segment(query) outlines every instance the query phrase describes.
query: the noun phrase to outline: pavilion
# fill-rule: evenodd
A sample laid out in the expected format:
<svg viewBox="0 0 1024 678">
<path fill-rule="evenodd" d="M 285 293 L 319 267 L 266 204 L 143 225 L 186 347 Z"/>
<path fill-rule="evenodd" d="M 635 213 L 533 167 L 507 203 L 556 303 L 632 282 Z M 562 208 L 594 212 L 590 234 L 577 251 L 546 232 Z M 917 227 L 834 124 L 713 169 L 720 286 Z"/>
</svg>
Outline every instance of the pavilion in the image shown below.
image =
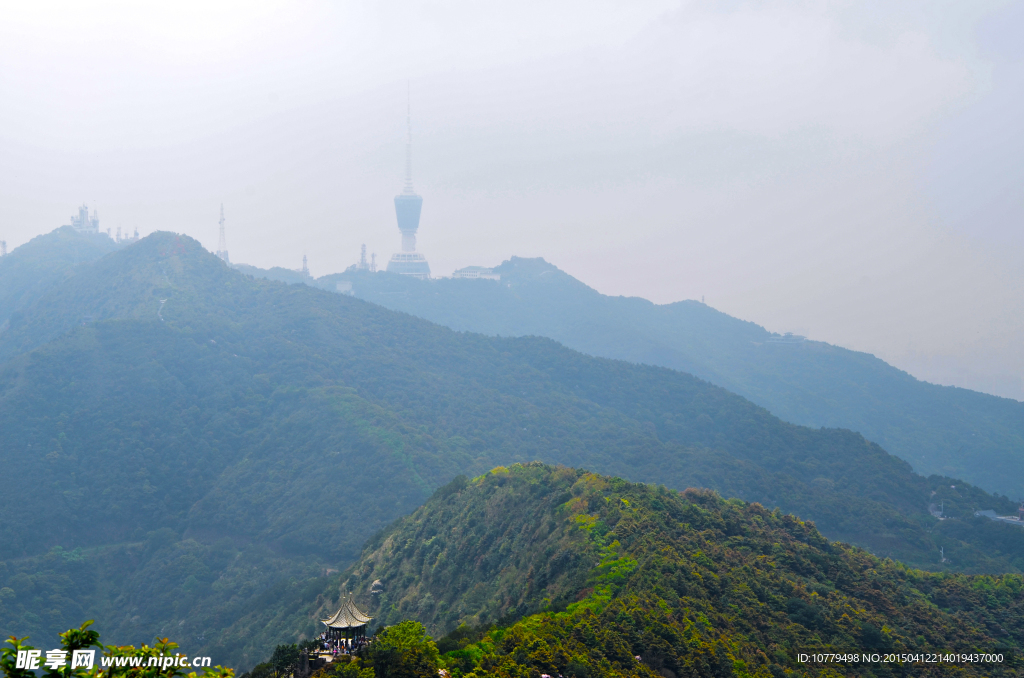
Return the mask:
<svg viewBox="0 0 1024 678">
<path fill-rule="evenodd" d="M 327 627 L 328 638 L 332 640 L 364 638 L 367 626 L 372 619 L 357 608 L 350 596 L 344 598 L 338 611 L 330 619 L 321 620 Z"/>
</svg>

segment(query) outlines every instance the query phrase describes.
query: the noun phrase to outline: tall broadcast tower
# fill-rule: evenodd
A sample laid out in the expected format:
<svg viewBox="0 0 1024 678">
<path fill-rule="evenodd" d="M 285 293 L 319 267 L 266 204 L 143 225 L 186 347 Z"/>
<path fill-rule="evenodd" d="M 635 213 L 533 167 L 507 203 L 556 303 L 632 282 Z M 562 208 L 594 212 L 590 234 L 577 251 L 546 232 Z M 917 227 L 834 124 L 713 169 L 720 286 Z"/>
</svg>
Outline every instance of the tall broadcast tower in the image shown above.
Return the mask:
<svg viewBox="0 0 1024 678">
<path fill-rule="evenodd" d="M 394 254 L 388 264 L 386 271 L 423 278 L 430 278 L 429 264 L 423 254 L 416 252 L 416 234 L 418 229 L 423 199 L 413 190 L 411 147 L 411 96 L 407 108 L 407 133 L 405 182 L 403 192 L 395 197 L 394 201 L 398 226 L 402 236 L 402 252 Z"/>
<path fill-rule="evenodd" d="M 219 235 L 218 248 L 215 255 L 226 263 L 230 263 L 226 241 L 225 228 L 225 219 L 224 214 L 223 205 L 222 203 L 220 208 L 219 231 Z"/>
</svg>

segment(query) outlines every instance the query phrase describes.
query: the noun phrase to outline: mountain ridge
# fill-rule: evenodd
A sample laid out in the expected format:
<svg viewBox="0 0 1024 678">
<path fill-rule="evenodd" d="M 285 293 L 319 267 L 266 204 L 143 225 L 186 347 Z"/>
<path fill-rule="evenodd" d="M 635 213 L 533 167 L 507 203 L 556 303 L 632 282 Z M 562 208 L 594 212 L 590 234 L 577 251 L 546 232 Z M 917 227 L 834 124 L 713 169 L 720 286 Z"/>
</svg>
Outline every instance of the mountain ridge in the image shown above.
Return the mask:
<svg viewBox="0 0 1024 678">
<path fill-rule="evenodd" d="M 472 480 L 461 476 L 437 491 L 427 502 L 368 541 L 360 559 L 282 621 L 298 636 L 335 610 L 342 595 L 352 594 L 379 626 L 410 619 L 422 622 L 435 637 L 450 675 L 555 675 L 628 676 L 939 675 L 1016 676 L 1024 633 L 1024 582 L 1018 574 L 993 577 L 925 573 L 824 538 L 810 522 L 703 490 L 674 491 L 570 468 L 528 463 L 496 468 Z M 926 661 L 921 655 L 941 653 L 999 653 L 1000 663 Z M 858 660 L 836 664 L 800 660 L 800 654 L 854 653 Z M 240 620 L 238 632 L 260 633 L 255 618 Z M 881 662 L 882 654 L 918 655 L 918 659 Z M 876 653 L 880 658 L 872 662 L 861 658 Z"/>
<path fill-rule="evenodd" d="M 336 293 L 338 282 L 345 281 L 356 295 L 391 309 L 403 311 L 458 330 L 505 336 L 544 335 L 590 355 L 664 366 L 690 373 L 744 396 L 787 421 L 816 428 L 822 426 L 854 429 L 912 464 L 921 473 L 959 477 L 996 492 L 1024 499 L 1024 466 L 1024 403 L 955 387 L 944 387 L 920 381 L 872 356 L 809 340 L 794 345 L 766 341 L 775 336 L 753 323 L 730 317 L 693 300 L 657 305 L 637 297 L 607 297 L 543 260 L 513 257 L 496 267 L 506 281 L 444 279 L 424 282 L 397 276 L 351 271 L 313 279 L 288 269 L 263 270 L 241 264 L 235 266 L 249 275 L 316 286 Z M 11 281 L 11 289 L 60 284 L 38 265 L 35 270 L 50 283 Z M 67 228 L 33 240 L 31 249 L 37 257 L 44 239 L 58 233 L 85 238 Z M 28 347 L 12 349 L 8 343 L 6 351 L 0 346 L 0 363 Z M 10 262 L 23 256 L 24 245 L 5 258 Z M 0 333 L 6 319 L 0 298 Z M 0 265 L 0 284 L 6 282 Z"/>
<path fill-rule="evenodd" d="M 302 605 L 293 593 L 316 590 L 323 573 L 357 558 L 364 540 L 461 473 L 476 475 L 496 466 L 540 459 L 682 488 L 701 485 L 811 518 L 828 534 L 928 567 L 1000 572 L 1024 570 L 1024 536 L 1015 528 L 972 516 L 981 507 L 1009 513 L 1015 505 L 957 480 L 913 475 L 907 464 L 850 431 L 809 429 L 788 424 L 748 401 L 691 375 L 663 368 L 590 357 L 545 338 L 497 338 L 452 330 L 345 295 L 251 278 L 231 269 L 188 237 L 160 232 L 96 261 L 33 303 L 19 324 L 0 335 L 0 350 L 12 356 L 0 367 L 0 461 L 19 481 L 0 497 L 0 587 L 14 592 L 0 600 L 0 632 L 37 637 L 95 618 L 105 636 L 141 643 L 156 635 L 181 637 L 183 647 L 244 662 L 254 660 L 247 636 L 229 633 L 232 623 L 259 607 L 264 621 Z M 938 521 L 927 511 L 928 503 L 943 501 L 948 520 Z"/>
<path fill-rule="evenodd" d="M 835 427 L 855 430 L 911 464 L 920 473 L 954 476 L 1009 496 L 1024 499 L 1024 456 L 1024 403 L 956 387 L 934 385 L 917 379 L 871 355 L 815 341 L 773 342 L 777 336 L 752 322 L 737 319 L 692 300 L 659 305 L 641 298 L 604 296 L 546 261 L 513 257 L 495 268 L 502 281 L 449 279 L 427 281 L 356 271 L 324 276 L 316 284 L 333 291 L 341 280 L 350 283 L 355 296 L 456 329 L 503 336 L 547 336 L 586 354 L 672 368 L 695 375 L 751 400 L 784 420 L 810 427 Z"/>
</svg>

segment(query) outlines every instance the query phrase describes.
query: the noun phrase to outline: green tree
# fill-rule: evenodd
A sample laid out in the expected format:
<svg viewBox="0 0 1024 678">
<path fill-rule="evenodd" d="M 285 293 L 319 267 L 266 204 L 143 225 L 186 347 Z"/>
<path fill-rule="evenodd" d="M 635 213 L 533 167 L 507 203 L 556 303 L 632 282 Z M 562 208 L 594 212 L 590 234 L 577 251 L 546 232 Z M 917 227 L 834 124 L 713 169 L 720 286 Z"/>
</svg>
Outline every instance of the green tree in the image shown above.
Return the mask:
<svg viewBox="0 0 1024 678">
<path fill-rule="evenodd" d="M 276 645 L 276 647 L 270 661 L 273 666 L 275 671 L 275 675 L 286 675 L 294 667 L 298 664 L 300 650 L 296 644 L 286 645 Z"/>
<path fill-rule="evenodd" d="M 426 633 L 426 629 L 421 623 L 414 621 L 404 621 L 380 632 L 370 646 L 368 653 L 376 678 L 435 678 L 438 674 L 438 650 L 433 640 Z"/>
</svg>

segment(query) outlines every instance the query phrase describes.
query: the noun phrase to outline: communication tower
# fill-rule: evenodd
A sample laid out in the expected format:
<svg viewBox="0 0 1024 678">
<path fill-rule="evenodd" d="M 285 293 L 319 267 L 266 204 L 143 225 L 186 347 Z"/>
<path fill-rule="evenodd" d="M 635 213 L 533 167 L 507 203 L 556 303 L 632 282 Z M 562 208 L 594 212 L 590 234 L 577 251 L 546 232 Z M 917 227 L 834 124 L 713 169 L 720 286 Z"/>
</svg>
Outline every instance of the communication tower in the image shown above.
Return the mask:
<svg viewBox="0 0 1024 678">
<path fill-rule="evenodd" d="M 416 252 L 416 234 L 418 229 L 423 199 L 413 190 L 411 150 L 411 99 L 407 106 L 407 131 L 405 183 L 403 192 L 394 198 L 397 221 L 402 237 L 402 251 L 393 255 L 387 267 L 387 271 L 422 278 L 429 278 L 430 270 L 426 258 L 420 253 Z"/>
<path fill-rule="evenodd" d="M 6 256 L 7 254 L 7 244 L 5 240 L 0 240 L 0 257 Z"/>
<path fill-rule="evenodd" d="M 215 255 L 226 263 L 230 263 L 226 241 L 225 228 L 225 218 L 224 216 L 223 203 L 220 207 L 219 234 L 218 248 Z"/>
<path fill-rule="evenodd" d="M 302 269 L 301 271 L 304 277 L 310 277 L 308 266 L 307 257 L 304 253 L 302 260 Z"/>
</svg>

